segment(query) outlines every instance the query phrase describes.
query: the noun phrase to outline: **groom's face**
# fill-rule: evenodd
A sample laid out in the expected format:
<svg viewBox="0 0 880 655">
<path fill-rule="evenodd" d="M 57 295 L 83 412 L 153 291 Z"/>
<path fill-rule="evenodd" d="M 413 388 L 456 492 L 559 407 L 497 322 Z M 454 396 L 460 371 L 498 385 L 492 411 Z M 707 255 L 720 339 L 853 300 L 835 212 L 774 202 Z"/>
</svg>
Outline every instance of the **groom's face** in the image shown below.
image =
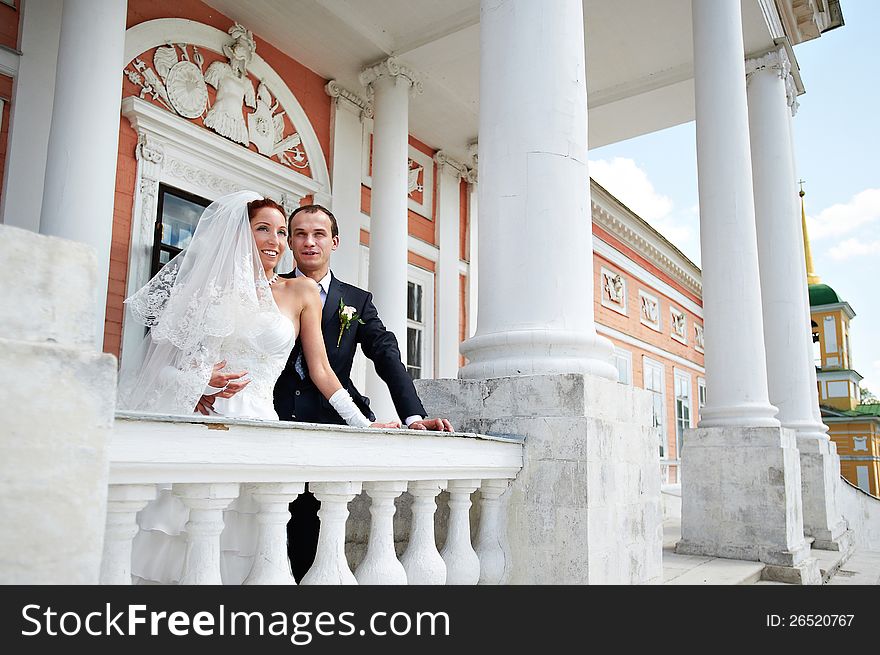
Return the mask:
<svg viewBox="0 0 880 655">
<path fill-rule="evenodd" d="M 296 214 L 291 222 L 290 229 L 289 244 L 300 271 L 308 275 L 314 272 L 325 273 L 329 267 L 330 257 L 332 253 L 338 246 L 339 241 L 338 236 L 332 236 L 331 223 L 329 218 L 323 211 L 303 212 Z"/>
</svg>

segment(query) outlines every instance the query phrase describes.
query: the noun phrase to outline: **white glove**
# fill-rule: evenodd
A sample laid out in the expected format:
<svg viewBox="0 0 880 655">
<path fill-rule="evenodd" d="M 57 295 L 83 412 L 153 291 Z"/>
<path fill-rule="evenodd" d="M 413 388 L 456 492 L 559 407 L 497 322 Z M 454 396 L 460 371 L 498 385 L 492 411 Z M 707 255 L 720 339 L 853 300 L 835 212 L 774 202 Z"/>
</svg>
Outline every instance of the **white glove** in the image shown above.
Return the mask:
<svg viewBox="0 0 880 655">
<path fill-rule="evenodd" d="M 330 404 L 339 415 L 345 420 L 346 424 L 350 426 L 364 428 L 369 427 L 371 423 L 361 412 L 355 404 L 352 398 L 345 388 L 341 388 L 329 398 Z"/>
</svg>

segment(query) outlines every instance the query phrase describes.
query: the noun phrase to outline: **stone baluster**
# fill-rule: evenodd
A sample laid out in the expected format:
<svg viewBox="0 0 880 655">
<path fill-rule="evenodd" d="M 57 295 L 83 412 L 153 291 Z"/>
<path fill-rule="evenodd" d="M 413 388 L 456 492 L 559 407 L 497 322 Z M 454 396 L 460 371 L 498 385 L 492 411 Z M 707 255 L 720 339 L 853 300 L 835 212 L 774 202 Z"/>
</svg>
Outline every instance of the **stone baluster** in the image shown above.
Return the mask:
<svg viewBox="0 0 880 655">
<path fill-rule="evenodd" d="M 355 577 L 359 584 L 388 584 L 403 585 L 408 583 L 405 569 L 397 558 L 394 547 L 393 518 L 395 512 L 394 499 L 407 489 L 407 483 L 403 481 L 382 481 L 365 483 L 364 488 L 371 498 L 370 512 L 372 517 L 367 552 L 364 558 L 355 570 Z"/>
<path fill-rule="evenodd" d="M 180 585 L 222 585 L 220 569 L 220 535 L 224 526 L 222 512 L 239 494 L 239 483 L 175 483 L 171 489 L 190 510 L 189 519 L 186 525 L 186 553 L 183 572 Z"/>
<path fill-rule="evenodd" d="M 245 585 L 296 584 L 291 572 L 287 551 L 287 524 L 290 518 L 288 506 L 304 489 L 304 483 L 264 483 L 248 485 L 248 490 L 260 507 L 257 517 L 258 529 L 258 543 L 252 570 L 244 582 Z"/>
<path fill-rule="evenodd" d="M 312 566 L 301 581 L 301 585 L 336 584 L 357 584 L 357 580 L 349 568 L 345 554 L 345 525 L 348 515 L 348 504 L 361 490 L 362 486 L 360 482 L 320 482 L 310 484 L 310 489 L 321 505 L 318 515 L 320 519 L 320 529 L 315 560 Z"/>
<path fill-rule="evenodd" d="M 484 480 L 481 489 L 481 513 L 475 549 L 480 561 L 480 569 L 479 584 L 498 584 L 502 581 L 505 570 L 505 554 L 502 545 L 503 538 L 501 520 L 502 496 L 509 486 L 509 481 L 500 479 Z"/>
<path fill-rule="evenodd" d="M 138 530 L 136 517 L 138 512 L 156 497 L 156 485 L 109 485 L 108 490 L 106 525 L 99 583 L 103 585 L 131 585 L 131 563 L 132 541 Z"/>
<path fill-rule="evenodd" d="M 450 511 L 446 543 L 441 551 L 441 555 L 446 564 L 447 572 L 446 585 L 476 585 L 480 576 L 480 561 L 471 543 L 469 510 L 471 506 L 470 496 L 480 485 L 480 480 L 450 480 L 447 487 L 449 494 L 449 507 Z"/>
<path fill-rule="evenodd" d="M 446 485 L 446 480 L 424 480 L 410 482 L 408 489 L 413 498 L 412 511 L 412 522 L 408 547 L 400 559 L 406 572 L 408 584 L 420 584 L 443 585 L 446 581 L 446 565 L 436 547 L 434 532 L 434 513 L 436 509 L 436 497 Z"/>
</svg>

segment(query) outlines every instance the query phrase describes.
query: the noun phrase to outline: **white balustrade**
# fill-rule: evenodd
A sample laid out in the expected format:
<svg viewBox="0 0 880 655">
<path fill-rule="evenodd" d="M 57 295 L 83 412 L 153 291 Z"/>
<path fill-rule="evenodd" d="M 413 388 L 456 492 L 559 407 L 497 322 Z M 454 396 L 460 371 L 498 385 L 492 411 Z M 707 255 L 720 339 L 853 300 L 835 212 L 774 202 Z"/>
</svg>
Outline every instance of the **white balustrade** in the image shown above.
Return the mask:
<svg viewBox="0 0 880 655">
<path fill-rule="evenodd" d="M 358 584 L 349 567 L 345 555 L 345 524 L 348 517 L 348 504 L 361 490 L 361 482 L 322 482 L 310 484 L 310 489 L 321 504 L 318 514 L 320 521 L 320 530 L 315 561 L 301 581 L 302 585 L 335 584 Z"/>
<path fill-rule="evenodd" d="M 396 556 L 394 545 L 393 518 L 395 511 L 394 499 L 407 489 L 407 481 L 365 482 L 364 488 L 371 498 L 371 522 L 367 553 L 355 571 L 355 577 L 359 584 L 407 584 L 407 577 L 405 569 Z"/>
<path fill-rule="evenodd" d="M 136 514 L 156 495 L 156 485 L 172 483 L 172 491 L 190 511 L 185 530 L 186 556 L 180 584 L 221 584 L 221 536 L 224 511 L 238 495 L 240 487 L 257 503 L 255 561 L 244 584 L 294 584 L 289 568 L 287 546 L 288 504 L 309 484 L 320 504 L 321 529 L 315 562 L 301 584 L 451 584 L 498 583 L 506 567 L 500 525 L 502 508 L 498 499 L 522 467 L 522 443 L 515 440 L 471 435 L 435 435 L 423 432 L 272 423 L 209 417 L 156 417 L 118 411 L 111 445 L 105 549 L 100 581 L 105 584 L 130 584 L 132 539 L 137 532 Z M 364 488 L 371 497 L 371 522 L 366 554 L 353 575 L 345 555 L 347 504 Z M 395 499 L 407 488 L 414 498 L 407 550 L 398 561 L 394 545 Z M 450 491 L 449 520 L 442 556 L 436 548 L 434 529 L 436 497 L 443 487 Z M 469 522 L 470 495 L 482 480 L 482 515 L 476 549 L 471 548 Z M 442 479 L 423 479 L 434 469 Z"/>
<path fill-rule="evenodd" d="M 406 571 L 408 584 L 435 585 L 443 585 L 446 581 L 446 565 L 436 546 L 434 528 L 434 513 L 436 509 L 436 497 L 447 484 L 446 480 L 420 480 L 409 483 L 408 491 L 413 496 L 412 511 L 412 522 L 408 546 L 401 558 L 401 563 Z"/>
<path fill-rule="evenodd" d="M 257 515 L 258 531 L 258 545 L 252 570 L 243 583 L 247 585 L 296 584 L 291 571 L 287 550 L 287 524 L 290 518 L 288 506 L 304 489 L 304 482 L 292 483 L 264 483 L 248 485 L 247 489 L 261 508 Z"/>
<path fill-rule="evenodd" d="M 475 549 L 480 561 L 480 571 L 479 584 L 498 584 L 502 582 L 505 569 L 505 556 L 502 544 L 503 538 L 501 520 L 502 496 L 509 486 L 509 480 L 492 479 L 484 481 L 481 487 L 481 513 Z"/>
<path fill-rule="evenodd" d="M 471 543 L 469 510 L 471 506 L 470 496 L 480 485 L 480 480 L 449 480 L 447 487 L 449 498 L 448 506 L 450 510 L 446 542 L 441 552 L 441 556 L 446 564 L 447 574 L 446 585 L 475 585 L 480 579 L 480 561 Z"/>
<path fill-rule="evenodd" d="M 196 585 L 222 585 L 220 570 L 220 535 L 223 529 L 223 510 L 239 495 L 239 484 L 235 483 L 174 483 L 172 490 L 190 510 L 189 519 L 186 525 L 186 552 L 183 573 L 179 584 Z"/>
<path fill-rule="evenodd" d="M 136 519 L 137 513 L 156 497 L 156 485 L 125 485 L 109 485 L 108 490 L 107 515 L 103 553 L 99 580 L 100 584 L 115 585 L 131 585 L 131 563 L 132 541 L 138 530 Z"/>
</svg>

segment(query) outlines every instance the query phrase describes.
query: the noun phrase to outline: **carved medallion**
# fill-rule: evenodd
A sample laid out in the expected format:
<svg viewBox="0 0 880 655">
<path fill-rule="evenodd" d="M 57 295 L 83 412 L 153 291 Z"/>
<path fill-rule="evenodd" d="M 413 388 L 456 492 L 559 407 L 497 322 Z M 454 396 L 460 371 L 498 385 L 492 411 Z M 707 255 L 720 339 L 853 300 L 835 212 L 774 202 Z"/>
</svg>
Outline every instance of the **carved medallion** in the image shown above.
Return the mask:
<svg viewBox="0 0 880 655">
<path fill-rule="evenodd" d="M 165 84 L 170 101 L 175 111 L 183 117 L 192 119 L 200 116 L 204 113 L 208 99 L 208 92 L 202 72 L 198 66 L 190 61 L 183 60 L 172 66 L 167 75 Z"/>
</svg>

